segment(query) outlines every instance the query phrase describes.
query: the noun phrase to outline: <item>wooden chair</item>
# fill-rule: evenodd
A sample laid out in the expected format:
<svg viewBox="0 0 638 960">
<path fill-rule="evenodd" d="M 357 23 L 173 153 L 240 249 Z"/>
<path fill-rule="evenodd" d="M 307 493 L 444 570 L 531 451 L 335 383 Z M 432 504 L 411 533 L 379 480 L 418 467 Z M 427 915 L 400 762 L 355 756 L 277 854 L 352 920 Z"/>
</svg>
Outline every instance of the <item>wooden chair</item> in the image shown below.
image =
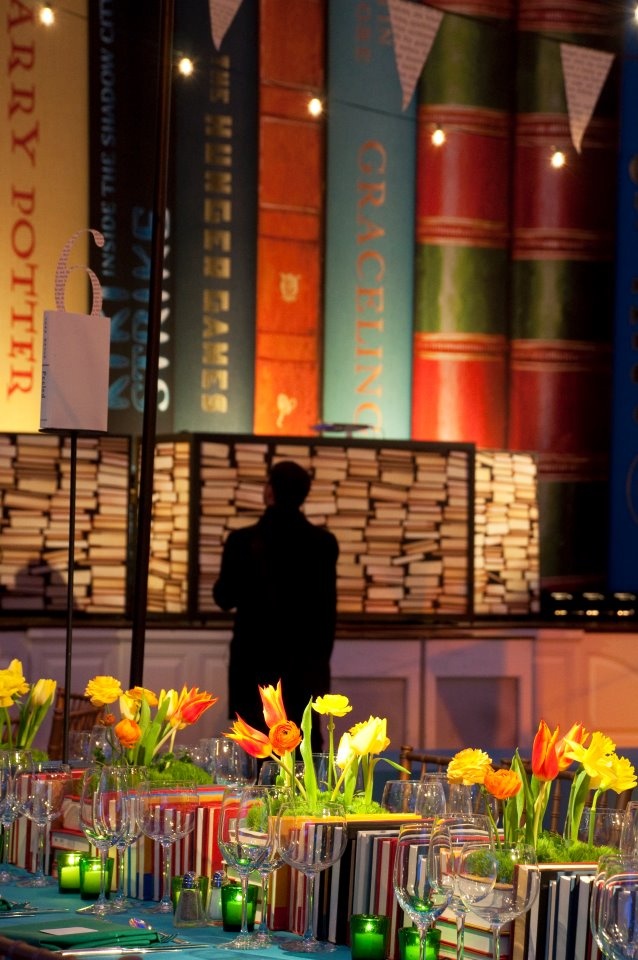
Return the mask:
<svg viewBox="0 0 638 960">
<path fill-rule="evenodd" d="M 72 693 L 70 697 L 69 710 L 69 730 L 80 731 L 89 731 L 96 724 L 101 708 L 91 704 L 84 694 Z M 53 760 L 62 759 L 63 753 L 64 727 L 64 708 L 65 690 L 58 686 L 53 711 L 47 751 L 49 758 Z"/>
<path fill-rule="evenodd" d="M 0 958 L 7 958 L 7 960 L 49 960 L 56 956 L 56 952 L 44 948 L 31 945 L 23 941 L 10 939 L 0 935 Z"/>
<path fill-rule="evenodd" d="M 407 773 L 399 772 L 399 779 L 405 780 L 410 779 L 417 779 L 422 780 L 427 772 L 433 772 L 444 773 L 451 758 L 448 756 L 437 755 L 416 749 L 408 745 L 403 745 L 400 749 L 399 761 L 400 765 L 407 768 L 411 772 Z M 413 769 L 413 764 L 421 764 L 417 777 L 417 771 Z"/>
</svg>

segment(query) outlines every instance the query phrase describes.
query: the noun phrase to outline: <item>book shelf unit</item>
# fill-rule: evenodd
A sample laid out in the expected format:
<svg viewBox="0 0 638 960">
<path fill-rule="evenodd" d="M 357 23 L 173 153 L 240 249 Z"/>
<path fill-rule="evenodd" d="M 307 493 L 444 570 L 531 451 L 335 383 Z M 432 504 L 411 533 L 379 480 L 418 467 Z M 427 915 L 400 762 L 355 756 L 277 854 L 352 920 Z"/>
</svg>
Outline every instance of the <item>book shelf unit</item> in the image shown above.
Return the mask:
<svg viewBox="0 0 638 960">
<path fill-rule="evenodd" d="M 314 439 L 191 434 L 156 439 L 154 460 L 148 600 L 148 614 L 198 620 L 220 613 L 212 598 L 212 586 L 218 574 L 224 542 L 230 531 L 255 522 L 263 511 L 263 488 L 271 464 L 292 458 L 311 471 L 314 483 L 303 509 L 311 522 L 328 527 L 339 540 L 338 613 L 343 616 L 465 619 L 472 616 L 529 615 L 539 610 L 539 539 L 535 460 L 529 454 L 476 450 L 472 445 L 323 438 Z M 67 590 L 69 485 L 69 441 L 56 435 L 0 435 L 0 610 L 22 613 L 65 611 Z M 79 438 L 74 589 L 76 610 L 92 614 L 127 615 L 131 552 L 128 535 L 134 493 L 130 437 Z"/>
<path fill-rule="evenodd" d="M 41 434 L 1 434 L 0 439 L 0 610 L 16 612 L 53 612 L 66 610 L 69 530 L 70 441 L 62 436 Z M 130 487 L 130 438 L 104 435 L 78 438 L 77 457 L 74 593 L 74 608 L 81 612 L 123 614 L 126 600 Z"/>
</svg>

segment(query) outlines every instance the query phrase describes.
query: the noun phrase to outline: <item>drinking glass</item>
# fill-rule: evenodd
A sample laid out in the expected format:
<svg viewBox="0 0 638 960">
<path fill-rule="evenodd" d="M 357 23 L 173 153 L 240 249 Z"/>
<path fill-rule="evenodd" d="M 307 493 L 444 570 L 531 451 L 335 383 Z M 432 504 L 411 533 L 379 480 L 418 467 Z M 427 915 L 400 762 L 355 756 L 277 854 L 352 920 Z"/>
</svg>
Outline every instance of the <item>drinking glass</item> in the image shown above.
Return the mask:
<svg viewBox="0 0 638 960">
<path fill-rule="evenodd" d="M 634 858 L 630 860 L 625 859 L 614 868 L 611 864 L 604 881 L 601 894 L 602 900 L 599 912 L 598 925 L 599 941 L 604 955 L 612 960 L 634 960 L 638 955 L 638 925 L 636 921 L 638 906 L 638 861 Z"/>
<path fill-rule="evenodd" d="M 433 778 L 426 777 L 421 783 L 415 802 L 415 812 L 424 817 L 428 818 L 440 816 L 446 812 L 447 806 L 444 788 L 442 780 Z"/>
<path fill-rule="evenodd" d="M 602 939 L 601 932 L 604 925 L 602 916 L 603 910 L 603 891 L 608 876 L 620 873 L 626 865 L 631 868 L 637 859 L 631 856 L 625 856 L 618 852 L 604 854 L 599 860 L 591 891 L 589 906 L 589 924 L 592 935 L 600 951 L 604 953 L 605 945 Z"/>
<path fill-rule="evenodd" d="M 44 874 L 44 847 L 46 826 L 60 814 L 64 797 L 70 792 L 72 781 L 69 765 L 55 761 L 35 762 L 27 768 L 17 767 L 15 775 L 15 788 L 19 814 L 24 814 L 31 820 L 37 833 L 36 869 L 30 878 L 18 881 L 18 886 L 42 888 L 57 883 L 55 879 Z"/>
<path fill-rule="evenodd" d="M 442 880 L 451 890 L 450 907 L 456 918 L 457 944 L 457 960 L 463 960 L 464 952 L 465 919 L 468 908 L 467 903 L 476 903 L 490 893 L 496 880 L 496 861 L 493 856 L 494 846 L 494 834 L 488 815 L 470 814 L 448 814 L 435 821 L 432 836 L 434 855 L 443 855 L 439 868 Z M 476 851 L 476 857 L 468 856 L 470 849 Z M 460 871 L 462 854 L 464 870 Z M 461 895 L 461 890 L 465 896 L 465 901 Z M 439 842 L 441 836 L 445 842 Z"/>
<path fill-rule="evenodd" d="M 614 808 L 604 807 L 599 807 L 593 810 L 588 806 L 584 806 L 578 830 L 578 840 L 587 843 L 597 846 L 620 847 L 621 833 L 623 825 L 623 812 Z"/>
<path fill-rule="evenodd" d="M 387 780 L 384 786 L 381 801 L 381 806 L 390 813 L 406 813 L 415 814 L 421 787 L 421 780 Z"/>
<path fill-rule="evenodd" d="M 160 844 L 164 858 L 164 864 L 161 900 L 155 907 L 149 908 L 144 912 L 151 913 L 172 914 L 173 908 L 171 897 L 172 845 L 175 841 L 183 838 L 194 829 L 199 799 L 196 785 L 193 781 L 154 780 L 142 782 L 139 789 L 139 811 L 142 833 Z"/>
<path fill-rule="evenodd" d="M 404 824 L 400 827 L 394 864 L 393 885 L 395 896 L 400 906 L 417 928 L 419 933 L 420 960 L 425 960 L 427 932 L 449 904 L 451 899 L 451 888 L 445 883 L 441 874 L 441 866 L 444 861 L 443 851 L 451 852 L 449 839 L 442 833 L 431 844 L 435 821 L 433 817 L 415 823 Z"/>
<path fill-rule="evenodd" d="M 638 801 L 630 801 L 627 806 L 624 813 L 620 839 L 620 849 L 621 853 L 638 857 Z"/>
<path fill-rule="evenodd" d="M 130 804 L 129 799 L 130 775 L 128 767 L 93 764 L 84 771 L 80 797 L 80 827 L 91 844 L 98 849 L 100 857 L 100 888 L 97 900 L 93 903 L 79 909 L 78 913 L 96 914 L 100 916 L 120 909 L 117 905 L 106 900 L 106 863 L 109 848 L 115 845 L 126 836 L 130 819 Z"/>
<path fill-rule="evenodd" d="M 298 778 L 303 778 L 304 768 L 304 763 L 300 761 L 295 762 L 290 772 L 285 771 L 281 764 L 273 760 L 264 760 L 260 768 L 258 779 L 258 784 L 269 785 L 284 785 L 288 784 L 290 777 L 290 773 L 294 770 L 294 776 Z"/>
<path fill-rule="evenodd" d="M 279 946 L 289 952 L 330 952 L 336 949 L 335 944 L 316 940 L 314 929 L 314 887 L 318 873 L 337 862 L 344 853 L 347 841 L 347 827 L 345 809 L 342 803 L 319 800 L 310 812 L 303 809 L 298 798 L 291 797 L 281 805 L 276 822 L 276 843 L 284 862 L 303 873 L 306 878 L 306 924 L 303 937 L 296 940 L 287 940 Z"/>
<path fill-rule="evenodd" d="M 461 852 L 459 871 L 467 880 L 461 883 L 459 892 L 467 909 L 486 921 L 493 933 L 493 959 L 500 960 L 500 931 L 504 925 L 529 910 L 538 896 L 540 885 L 540 874 L 535 849 L 532 845 L 497 843 L 493 856 L 487 856 L 484 851 L 480 859 L 471 844 Z M 469 892 L 466 883 L 474 876 L 487 872 L 490 859 L 496 862 L 496 881 L 491 891 L 477 902 Z"/>
<path fill-rule="evenodd" d="M 227 738 L 217 738 L 213 747 L 213 775 L 216 784 L 227 786 L 237 786 L 255 784 L 257 777 L 257 768 L 256 759 L 250 755 L 234 741 Z"/>
<path fill-rule="evenodd" d="M 0 883 L 11 882 L 15 877 L 16 868 L 10 864 L 10 843 L 12 826 L 19 816 L 19 812 L 15 789 L 16 773 L 20 770 L 28 771 L 33 763 L 30 751 L 7 749 L 0 752 L 0 823 L 2 827 L 2 847 L 0 859 L 2 866 L 0 873 Z"/>
<path fill-rule="evenodd" d="M 128 766 L 129 778 L 128 791 L 129 813 L 126 831 L 115 844 L 118 854 L 117 865 L 118 875 L 116 896 L 110 901 L 112 910 L 122 912 L 130 908 L 131 903 L 124 891 L 125 871 L 125 857 L 127 849 L 137 842 L 142 833 L 140 814 L 140 787 L 148 778 L 148 768 L 143 766 Z"/>
<path fill-rule="evenodd" d="M 240 934 L 231 941 L 218 946 L 222 948 L 243 950 L 258 949 L 264 945 L 259 938 L 251 935 L 248 930 L 247 909 L 248 884 L 249 874 L 260 867 L 267 859 L 273 847 L 273 803 L 277 790 L 266 785 L 226 786 L 222 799 L 218 832 L 218 844 L 225 861 L 235 867 L 240 876 L 242 891 L 242 919 Z"/>
</svg>

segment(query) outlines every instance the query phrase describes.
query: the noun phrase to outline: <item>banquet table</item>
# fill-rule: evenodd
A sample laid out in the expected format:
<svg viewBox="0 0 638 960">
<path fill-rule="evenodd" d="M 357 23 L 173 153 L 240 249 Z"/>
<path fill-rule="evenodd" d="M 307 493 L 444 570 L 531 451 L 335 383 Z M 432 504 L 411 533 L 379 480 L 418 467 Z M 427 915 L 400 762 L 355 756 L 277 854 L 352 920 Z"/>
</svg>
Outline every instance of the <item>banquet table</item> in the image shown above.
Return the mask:
<svg viewBox="0 0 638 960">
<path fill-rule="evenodd" d="M 224 932 L 220 926 L 189 927 L 175 928 L 171 914 L 150 914 L 143 912 L 155 904 L 141 901 L 132 901 L 133 907 L 126 912 L 107 915 L 106 919 L 114 925 L 119 925 L 130 931 L 129 921 L 132 916 L 142 918 L 161 933 L 173 934 L 198 946 L 183 948 L 174 942 L 168 945 L 171 949 L 161 945 L 138 947 L 132 946 L 122 947 L 122 956 L 143 958 L 152 955 L 156 957 L 161 953 L 167 953 L 167 959 L 204 960 L 212 956 L 219 960 L 240 954 L 245 958 L 246 951 L 218 950 L 217 945 L 234 938 L 237 934 Z M 14 882 L 1 884 L 0 895 L 9 901 L 20 902 L 27 900 L 37 911 L 34 915 L 17 917 L 9 911 L 0 912 L 0 936 L 7 936 L 10 927 L 12 939 L 18 927 L 32 928 L 34 923 L 42 924 L 42 930 L 68 920 L 68 925 L 75 927 L 82 923 L 82 915 L 77 913 L 77 909 L 88 904 L 77 894 L 60 894 L 56 886 L 38 889 L 19 886 Z M 283 960 L 288 954 L 277 945 L 249 951 L 247 956 L 269 960 Z M 348 947 L 338 946 L 331 956 L 338 960 L 350 960 L 351 954 Z M 295 934 L 277 932 L 279 938 L 296 938 Z M 75 952 L 81 957 L 86 957 L 87 953 L 79 949 Z"/>
</svg>

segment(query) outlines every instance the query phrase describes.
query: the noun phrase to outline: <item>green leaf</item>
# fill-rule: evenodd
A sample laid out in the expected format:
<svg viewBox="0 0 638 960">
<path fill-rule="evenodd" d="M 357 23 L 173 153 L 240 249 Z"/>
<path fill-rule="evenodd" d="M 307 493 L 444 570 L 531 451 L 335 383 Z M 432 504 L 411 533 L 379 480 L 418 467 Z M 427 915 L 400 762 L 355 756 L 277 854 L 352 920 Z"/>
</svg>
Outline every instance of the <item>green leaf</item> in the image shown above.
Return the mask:
<svg viewBox="0 0 638 960">
<path fill-rule="evenodd" d="M 304 763 L 304 783 L 308 803 L 313 806 L 316 804 L 318 788 L 312 753 L 311 733 L 312 731 L 312 700 L 310 700 L 304 711 L 301 724 L 303 738 L 299 748 L 302 759 Z"/>
</svg>

